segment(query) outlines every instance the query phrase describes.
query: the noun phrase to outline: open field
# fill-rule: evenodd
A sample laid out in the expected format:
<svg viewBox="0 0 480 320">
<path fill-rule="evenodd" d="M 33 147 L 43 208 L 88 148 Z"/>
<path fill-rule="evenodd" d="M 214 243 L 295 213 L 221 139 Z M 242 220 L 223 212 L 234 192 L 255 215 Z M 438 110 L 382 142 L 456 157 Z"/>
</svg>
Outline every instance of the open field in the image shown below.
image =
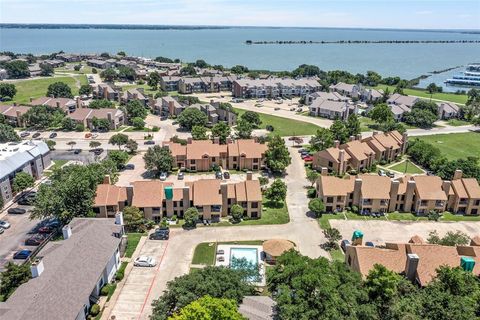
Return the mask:
<svg viewBox="0 0 480 320">
<path fill-rule="evenodd" d="M 54 70 L 56 74 L 68 73 L 79 74 L 91 74 L 92 72 L 92 67 L 86 65 L 85 63 L 76 62 L 74 63 L 67 63 L 64 67 L 56 68 Z M 74 66 L 79 64 L 82 64 L 83 67 L 78 71 L 74 70 Z"/>
<path fill-rule="evenodd" d="M 30 102 L 30 98 L 36 98 L 41 97 L 46 95 L 49 85 L 56 82 L 63 82 L 70 86 L 72 90 L 73 96 L 78 94 L 79 85 L 87 84 L 87 78 L 83 75 L 73 77 L 69 76 L 63 77 L 52 77 L 29 80 L 23 80 L 15 81 L 14 83 L 17 89 L 17 93 L 14 98 L 14 101 L 21 104 L 25 104 Z"/>
<path fill-rule="evenodd" d="M 260 128 L 265 129 L 267 125 L 273 126 L 274 130 L 272 134 L 277 134 L 281 136 L 294 136 L 309 135 L 313 135 L 319 127 L 313 124 L 300 121 L 270 115 L 261 113 L 258 113 L 262 122 Z M 247 111 L 235 107 L 235 111 L 237 111 L 239 116 L 240 116 Z"/>
<path fill-rule="evenodd" d="M 444 154 L 449 160 L 453 160 L 461 158 L 465 158 L 469 156 L 480 156 L 480 133 L 476 132 L 470 132 L 466 133 L 446 134 L 425 136 L 417 137 L 424 141 L 428 142 L 437 147 L 441 150 L 442 154 Z"/>
<path fill-rule="evenodd" d="M 447 93 L 434 93 L 431 99 L 435 99 L 449 101 L 460 104 L 465 104 L 467 100 L 467 95 L 463 94 Z M 408 95 L 416 96 L 424 98 L 430 99 L 430 94 L 426 91 L 418 89 L 403 89 L 404 93 Z M 388 86 L 390 92 L 394 92 L 395 86 L 379 85 L 374 88 L 385 90 Z"/>
</svg>

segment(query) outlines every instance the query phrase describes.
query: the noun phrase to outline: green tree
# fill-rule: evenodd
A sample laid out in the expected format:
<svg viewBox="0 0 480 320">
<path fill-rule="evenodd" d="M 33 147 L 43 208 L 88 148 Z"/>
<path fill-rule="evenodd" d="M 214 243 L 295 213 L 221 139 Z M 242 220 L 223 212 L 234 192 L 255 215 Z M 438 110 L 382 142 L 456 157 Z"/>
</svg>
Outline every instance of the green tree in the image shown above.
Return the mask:
<svg viewBox="0 0 480 320">
<path fill-rule="evenodd" d="M 316 217 L 321 217 L 324 212 L 325 212 L 325 208 L 324 204 L 322 200 L 318 198 L 314 198 L 309 201 L 308 207 L 310 211 L 314 213 Z"/>
<path fill-rule="evenodd" d="M 240 303 L 245 295 L 249 295 L 253 294 L 253 287 L 244 280 L 244 274 L 243 270 L 237 270 L 229 268 L 208 266 L 195 272 L 178 277 L 167 283 L 167 288 L 162 295 L 152 303 L 153 308 L 151 318 L 153 320 L 164 320 L 171 316 L 177 311 L 203 296 L 208 295 L 214 298 L 233 299 L 236 303 Z"/>
<path fill-rule="evenodd" d="M 231 212 L 232 220 L 237 223 L 240 222 L 243 217 L 244 213 L 244 211 L 243 207 L 237 204 L 233 204 L 231 208 Z"/>
<path fill-rule="evenodd" d="M 174 159 L 171 153 L 170 149 L 156 145 L 150 148 L 149 148 L 143 157 L 145 164 L 145 168 L 148 170 L 155 170 L 158 174 L 162 172 L 169 172 L 173 165 Z"/>
<path fill-rule="evenodd" d="M 128 102 L 125 108 L 126 110 L 127 116 L 129 120 L 138 117 L 142 119 L 146 118 L 148 114 L 148 110 L 142 105 L 140 101 L 136 100 L 131 100 L 133 101 Z"/>
<path fill-rule="evenodd" d="M 191 130 L 191 132 L 193 140 L 207 140 L 208 138 L 207 134 L 207 130 L 205 127 L 201 126 L 193 126 Z"/>
<path fill-rule="evenodd" d="M 319 176 L 319 173 L 313 170 L 309 170 L 307 173 L 307 179 L 311 184 L 312 187 L 317 180 Z"/>
<path fill-rule="evenodd" d="M 266 163 L 267 167 L 276 172 L 281 172 L 285 170 L 287 166 L 291 164 L 291 158 L 288 150 L 283 139 L 278 135 L 274 135 L 270 140 L 268 144 L 268 148 L 266 152 Z"/>
<path fill-rule="evenodd" d="M 224 122 L 219 122 L 213 126 L 211 132 L 212 137 L 218 137 L 220 141 L 221 144 L 225 144 L 228 137 L 229 137 L 230 133 L 230 127 Z"/>
<path fill-rule="evenodd" d="M 332 134 L 334 140 L 338 140 L 342 144 L 346 142 L 347 142 L 349 135 L 348 130 L 346 127 L 345 123 L 341 120 L 336 119 L 330 127 L 329 129 Z"/>
<path fill-rule="evenodd" d="M 173 63 L 174 61 L 172 59 L 164 57 L 158 56 L 160 57 L 156 57 L 155 60 L 156 61 L 162 63 Z"/>
<path fill-rule="evenodd" d="M 73 148 L 77 143 L 74 141 L 70 141 L 66 143 L 66 144 L 70 146 L 71 149 L 70 150 L 74 149 Z"/>
<path fill-rule="evenodd" d="M 118 57 L 119 56 L 125 57 L 128 55 L 124 52 L 126 51 L 121 51 L 117 52 Z"/>
<path fill-rule="evenodd" d="M 97 148 L 101 146 L 101 143 L 99 141 L 95 141 L 93 140 L 89 142 L 89 146 L 92 150 L 93 149 Z"/>
<path fill-rule="evenodd" d="M 118 78 L 122 79 L 127 80 L 133 81 L 135 79 L 136 73 L 135 75 L 135 71 L 133 68 L 125 66 L 122 66 L 118 67 Z"/>
<path fill-rule="evenodd" d="M 451 246 L 468 245 L 470 241 L 470 239 L 468 235 L 458 230 L 454 232 L 452 231 L 448 231 L 443 238 L 439 236 L 437 231 L 436 230 L 429 232 L 429 236 L 427 240 L 429 244 L 435 244 L 447 246 Z"/>
<path fill-rule="evenodd" d="M 129 156 L 127 152 L 119 150 L 113 150 L 108 152 L 108 158 L 112 160 L 116 165 L 118 169 L 122 169 L 129 159 Z"/>
<path fill-rule="evenodd" d="M 93 117 L 92 120 L 92 124 L 94 128 L 102 132 L 108 132 L 110 129 L 111 124 L 109 119 L 103 118 L 99 118 Z M 78 128 L 75 130 L 79 131 L 83 131 L 84 130 L 79 130 Z"/>
<path fill-rule="evenodd" d="M 4 68 L 5 68 L 9 77 L 9 78 L 13 79 L 26 78 L 30 76 L 30 72 L 28 68 L 28 64 L 26 61 L 18 60 L 13 60 L 15 61 L 8 62 L 4 64 Z"/>
<path fill-rule="evenodd" d="M 209 67 L 208 62 L 207 64 L 204 60 L 198 59 L 200 60 L 196 60 L 195 65 L 196 67 L 201 68 L 207 68 Z"/>
<path fill-rule="evenodd" d="M 355 136 L 361 133 L 360 122 L 357 115 L 355 114 L 353 114 L 349 116 L 347 120 L 346 126 L 348 133 L 349 136 Z"/>
<path fill-rule="evenodd" d="M 40 75 L 43 76 L 49 76 L 53 75 L 54 71 L 54 69 L 51 65 L 47 64 L 41 64 L 40 67 L 41 70 Z"/>
<path fill-rule="evenodd" d="M 405 112 L 403 116 L 403 121 L 408 124 L 414 126 L 416 126 L 422 128 L 429 128 L 433 127 L 435 121 L 437 121 L 437 116 L 428 110 L 418 109 L 414 109 L 410 112 Z"/>
<path fill-rule="evenodd" d="M 249 71 L 250 70 L 246 67 L 241 65 L 236 65 L 230 69 L 231 72 L 235 74 L 239 74 L 248 73 Z"/>
<path fill-rule="evenodd" d="M 17 174 L 16 174 L 13 181 L 13 189 L 16 193 L 21 192 L 25 190 L 34 186 L 34 177 L 29 174 L 25 172 L 21 172 Z"/>
<path fill-rule="evenodd" d="M 243 119 L 240 119 L 237 123 L 237 124 L 235 128 L 236 134 L 239 139 L 250 139 L 252 134 L 253 127 L 252 124 L 247 121 Z"/>
<path fill-rule="evenodd" d="M 0 123 L 0 143 L 11 142 L 15 142 L 20 141 L 20 138 L 14 129 L 14 128 L 7 124 Z"/>
<path fill-rule="evenodd" d="M 48 87 L 46 95 L 48 96 L 52 96 L 56 98 L 61 98 L 59 97 L 66 98 L 73 98 L 73 95 L 71 89 L 66 83 L 58 81 L 60 82 L 51 83 Z"/>
<path fill-rule="evenodd" d="M 16 95 L 17 91 L 15 85 L 10 83 L 0 83 L 0 100 L 12 100 L 15 95 Z"/>
<path fill-rule="evenodd" d="M 66 131 L 73 131 L 76 129 L 77 123 L 76 121 L 71 118 L 67 117 L 64 117 L 62 121 L 62 129 Z"/>
<path fill-rule="evenodd" d="M 250 124 L 255 128 L 259 128 L 262 122 L 261 121 L 260 116 L 257 112 L 251 111 L 247 111 L 241 115 L 241 119 L 244 120 Z"/>
<path fill-rule="evenodd" d="M 83 85 L 82 84 L 79 90 L 79 94 L 82 95 L 88 95 L 92 93 L 92 87 L 90 85 L 86 84 Z"/>
<path fill-rule="evenodd" d="M 131 139 L 129 139 L 125 145 L 125 148 L 128 149 L 129 153 L 134 153 L 136 152 L 138 148 L 138 144 L 135 140 Z"/>
<path fill-rule="evenodd" d="M 208 119 L 206 115 L 201 111 L 197 109 L 193 108 L 188 108 L 182 112 L 177 118 L 177 120 L 180 126 L 188 130 L 190 130 L 195 126 L 206 126 Z"/>
<path fill-rule="evenodd" d="M 120 148 L 118 149 L 121 150 L 121 147 L 127 143 L 129 139 L 128 135 L 122 133 L 118 133 L 113 135 L 112 135 L 109 140 L 109 144 L 116 145 Z"/>
<path fill-rule="evenodd" d="M 275 179 L 271 186 L 266 190 L 265 195 L 270 201 L 277 203 L 282 202 L 285 200 L 287 191 L 287 185 L 283 181 L 279 179 Z"/>
<path fill-rule="evenodd" d="M 64 112 L 60 108 L 53 107 L 46 105 L 39 105 L 29 108 L 25 114 L 22 115 L 22 118 L 28 127 L 33 127 L 39 129 L 45 129 L 51 127 L 58 127 L 62 125 L 62 122 L 65 116 Z"/>
<path fill-rule="evenodd" d="M 191 76 L 196 75 L 196 71 L 194 66 L 191 64 L 188 65 L 184 67 L 180 70 L 180 74 L 183 76 L 187 76 L 189 75 Z"/>
<path fill-rule="evenodd" d="M 31 274 L 30 269 L 28 264 L 18 265 L 12 262 L 8 262 L 5 267 L 5 271 L 0 274 L 0 299 L 2 296 L 4 301 L 22 284 L 27 282 L 31 278 Z"/>
<path fill-rule="evenodd" d="M 388 105 L 384 103 L 380 103 L 380 104 L 375 105 L 373 109 L 369 112 L 369 115 L 371 119 L 378 123 L 382 123 L 387 122 L 394 120 L 393 113 Z"/>
<path fill-rule="evenodd" d="M 100 73 L 101 78 L 102 78 L 107 82 L 112 82 L 119 77 L 116 71 L 112 68 L 108 68 Z"/>
<path fill-rule="evenodd" d="M 161 78 L 159 73 L 155 71 L 154 71 L 150 73 L 148 77 L 147 83 L 151 88 L 155 89 L 157 88 Z"/>
<path fill-rule="evenodd" d="M 55 150 L 56 142 L 53 140 L 47 140 L 45 141 L 47 145 L 49 148 L 49 150 Z"/>
<path fill-rule="evenodd" d="M 94 109 L 110 108 L 114 108 L 115 106 L 116 105 L 112 102 L 108 100 L 104 99 L 99 99 L 101 100 L 94 100 L 89 103 L 88 107 Z"/>
<path fill-rule="evenodd" d="M 136 117 L 132 119 L 131 122 L 133 126 L 136 130 L 140 130 L 144 128 L 145 126 L 145 122 L 142 118 L 138 117 Z"/>
<path fill-rule="evenodd" d="M 334 145 L 334 137 L 332 133 L 329 129 L 323 128 L 319 128 L 309 142 L 313 151 L 321 151 L 331 147 Z"/>
<path fill-rule="evenodd" d="M 185 226 L 189 228 L 195 228 L 198 220 L 199 218 L 199 213 L 196 207 L 190 207 L 185 211 L 184 216 L 185 222 Z"/>
<path fill-rule="evenodd" d="M 123 209 L 123 211 L 124 223 L 125 227 L 128 232 L 135 232 L 142 231 L 145 221 L 142 211 L 138 208 L 134 206 L 128 206 Z"/>
<path fill-rule="evenodd" d="M 439 92 L 439 89 L 435 83 L 430 83 L 426 88 L 427 92 L 431 93 L 430 94 L 430 102 L 432 98 L 434 93 Z"/>
<path fill-rule="evenodd" d="M 179 310 L 180 311 L 168 319 L 171 320 L 223 320 L 227 319 L 232 320 L 242 320 L 246 319 L 238 312 L 236 301 L 231 299 L 213 298 L 207 295 L 192 302 Z"/>
</svg>

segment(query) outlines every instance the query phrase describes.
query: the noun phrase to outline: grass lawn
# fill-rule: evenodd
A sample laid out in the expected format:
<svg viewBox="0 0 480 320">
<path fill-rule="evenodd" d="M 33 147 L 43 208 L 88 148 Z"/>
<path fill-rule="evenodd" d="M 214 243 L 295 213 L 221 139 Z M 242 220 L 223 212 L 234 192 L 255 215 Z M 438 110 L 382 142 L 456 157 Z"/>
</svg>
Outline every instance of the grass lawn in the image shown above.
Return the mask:
<svg viewBox="0 0 480 320">
<path fill-rule="evenodd" d="M 398 172 L 412 174 L 420 174 L 425 173 L 419 167 L 409 160 L 406 160 L 402 162 L 388 167 L 387 168 Z"/>
<path fill-rule="evenodd" d="M 301 121 L 289 119 L 261 113 L 258 113 L 260 117 L 262 123 L 260 127 L 261 129 L 265 129 L 267 125 L 273 126 L 274 130 L 271 134 L 277 134 L 281 136 L 292 136 L 307 135 L 311 135 L 315 134 L 319 127 L 313 124 Z M 235 108 L 235 112 L 237 110 L 239 118 L 246 110 Z"/>
<path fill-rule="evenodd" d="M 359 117 L 360 125 L 360 130 L 363 132 L 373 131 L 372 130 L 371 126 L 375 124 L 375 122 L 371 119 L 367 117 Z"/>
<path fill-rule="evenodd" d="M 245 245 L 262 245 L 264 241 L 262 240 L 247 240 L 245 241 L 234 241 L 220 242 L 217 244 L 228 244 Z"/>
<path fill-rule="evenodd" d="M 318 220 L 321 229 L 326 229 L 331 227 L 329 220 L 344 220 L 344 215 L 342 214 L 336 214 L 324 213 Z"/>
<path fill-rule="evenodd" d="M 75 62 L 77 63 L 67 63 L 64 67 L 56 68 L 55 67 L 54 72 L 59 74 L 63 73 L 82 74 L 91 74 L 92 72 L 92 67 L 86 65 L 79 62 Z M 77 64 L 81 64 L 84 66 L 78 71 L 74 70 L 74 66 L 79 65 Z"/>
<path fill-rule="evenodd" d="M 22 80 L 14 82 L 17 90 L 17 93 L 14 98 L 14 101 L 21 104 L 26 104 L 30 102 L 30 97 L 35 98 L 46 96 L 47 90 L 49 85 L 56 82 L 63 82 L 70 86 L 72 90 L 73 96 L 78 94 L 77 80 L 81 84 L 86 84 L 88 79 L 83 75 L 76 77 L 52 77 L 30 80 Z"/>
<path fill-rule="evenodd" d="M 461 126 L 470 125 L 471 123 L 467 121 L 463 120 L 455 119 L 451 119 L 447 121 L 448 125 L 453 126 Z"/>
<path fill-rule="evenodd" d="M 55 160 L 51 161 L 53 162 L 52 166 L 47 170 L 52 170 L 61 168 L 62 166 L 68 162 L 68 160 Z"/>
<path fill-rule="evenodd" d="M 243 220 L 243 221 L 234 225 L 259 225 L 280 224 L 284 224 L 289 222 L 289 218 L 287 205 L 284 203 L 277 205 L 272 203 L 265 198 L 263 198 L 263 204 L 262 215 L 260 219 Z"/>
<path fill-rule="evenodd" d="M 123 131 L 124 132 L 153 132 L 151 128 L 149 128 L 145 127 L 141 129 L 137 129 L 133 127 L 130 127 Z"/>
<path fill-rule="evenodd" d="M 440 221 L 480 221 L 480 216 L 476 216 L 460 215 L 456 215 L 449 212 L 444 212 Z"/>
<path fill-rule="evenodd" d="M 480 156 L 480 133 L 470 132 L 466 133 L 444 134 L 437 135 L 423 136 L 417 137 L 424 141 L 428 142 L 437 147 L 441 150 L 442 154 L 446 156 L 449 160 L 453 160 L 461 158 L 465 158 L 469 156 Z"/>
<path fill-rule="evenodd" d="M 468 98 L 466 94 L 444 93 L 434 93 L 431 99 L 443 100 L 461 104 L 465 104 Z M 418 89 L 404 89 L 404 94 L 430 99 L 430 95 L 427 91 Z M 389 91 L 393 93 L 395 86 L 379 85 L 374 88 L 386 90 L 384 89 L 389 86 Z"/>
<path fill-rule="evenodd" d="M 337 249 L 329 252 L 333 261 L 345 262 L 345 256 L 342 250 L 343 249 Z"/>
<path fill-rule="evenodd" d="M 195 248 L 194 255 L 192 260 L 192 264 L 194 264 L 213 265 L 214 263 L 216 248 L 216 244 L 214 243 L 201 243 Z"/>
<path fill-rule="evenodd" d="M 427 217 L 418 217 L 411 213 L 407 212 L 393 212 L 387 214 L 387 218 L 388 220 L 399 221 L 411 221 L 428 220 Z"/>
<path fill-rule="evenodd" d="M 148 235 L 145 233 L 127 233 L 127 246 L 125 252 L 125 257 L 131 258 L 139 242 L 141 237 Z"/>
</svg>

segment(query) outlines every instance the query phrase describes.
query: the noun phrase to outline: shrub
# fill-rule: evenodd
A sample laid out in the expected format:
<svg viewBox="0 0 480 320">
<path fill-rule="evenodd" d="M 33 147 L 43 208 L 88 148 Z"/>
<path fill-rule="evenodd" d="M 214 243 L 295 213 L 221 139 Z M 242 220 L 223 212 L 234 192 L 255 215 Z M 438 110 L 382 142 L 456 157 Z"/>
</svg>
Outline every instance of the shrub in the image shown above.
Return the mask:
<svg viewBox="0 0 480 320">
<path fill-rule="evenodd" d="M 171 217 L 171 221 L 177 221 L 177 217 L 178 216 L 174 215 Z"/>
<path fill-rule="evenodd" d="M 96 68 L 92 68 L 92 73 L 95 74 L 97 73 L 97 69 Z"/>
<path fill-rule="evenodd" d="M 157 132 L 161 129 L 157 126 L 153 126 L 152 129 L 153 132 Z"/>
<path fill-rule="evenodd" d="M 267 125 L 266 128 L 267 131 L 273 132 L 274 131 L 274 127 L 271 125 Z"/>
<path fill-rule="evenodd" d="M 83 132 L 85 129 L 84 125 L 82 124 L 77 124 L 75 128 L 75 131 L 79 132 Z"/>
<path fill-rule="evenodd" d="M 353 205 L 352 204 L 351 210 L 352 212 L 358 214 L 359 210 L 359 208 L 357 206 Z"/>
<path fill-rule="evenodd" d="M 90 315 L 95 317 L 96 316 L 100 313 L 100 306 L 97 304 L 93 304 L 90 309 Z"/>
<path fill-rule="evenodd" d="M 381 160 L 380 160 L 379 164 L 382 165 L 388 164 L 387 163 L 387 161 L 383 159 Z"/>
<path fill-rule="evenodd" d="M 315 198 L 316 196 L 316 190 L 313 188 L 309 188 L 311 189 L 308 189 L 307 193 L 307 197 L 310 198 Z"/>
<path fill-rule="evenodd" d="M 74 68 L 75 71 L 79 71 L 81 69 L 81 65 L 75 65 Z"/>
<path fill-rule="evenodd" d="M 110 290 L 110 286 L 111 285 L 107 284 L 105 285 L 101 288 L 100 295 L 103 296 L 107 296 L 109 294 Z"/>
<path fill-rule="evenodd" d="M 258 179 L 261 186 L 268 184 L 269 180 L 267 177 L 259 177 Z"/>
</svg>

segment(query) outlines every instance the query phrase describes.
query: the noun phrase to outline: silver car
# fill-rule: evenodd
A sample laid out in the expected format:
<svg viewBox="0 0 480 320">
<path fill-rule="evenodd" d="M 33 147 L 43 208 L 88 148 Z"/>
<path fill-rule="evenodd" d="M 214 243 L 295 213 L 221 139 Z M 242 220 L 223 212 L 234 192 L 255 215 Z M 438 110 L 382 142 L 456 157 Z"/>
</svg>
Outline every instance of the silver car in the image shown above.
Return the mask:
<svg viewBox="0 0 480 320">
<path fill-rule="evenodd" d="M 134 266 L 143 267 L 152 267 L 156 266 L 156 261 L 153 257 L 145 256 L 141 256 L 137 258 L 136 258 L 134 262 Z"/>
<path fill-rule="evenodd" d="M 0 228 L 6 229 L 10 228 L 11 224 L 10 226 L 10 223 L 4 220 L 0 220 Z"/>
</svg>

